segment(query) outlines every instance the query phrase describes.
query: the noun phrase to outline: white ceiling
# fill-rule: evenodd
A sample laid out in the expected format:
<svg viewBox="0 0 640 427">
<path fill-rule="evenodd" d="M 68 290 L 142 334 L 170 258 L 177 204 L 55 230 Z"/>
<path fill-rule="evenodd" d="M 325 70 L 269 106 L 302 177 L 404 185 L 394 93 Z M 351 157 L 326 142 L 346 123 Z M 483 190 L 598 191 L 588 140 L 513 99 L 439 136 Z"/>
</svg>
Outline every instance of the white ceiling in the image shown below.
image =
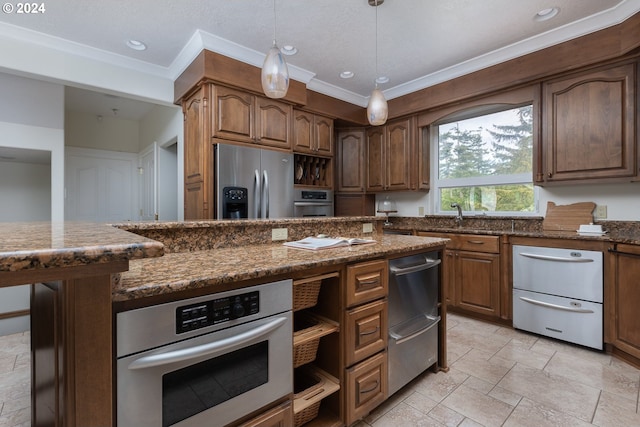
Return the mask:
<svg viewBox="0 0 640 427">
<path fill-rule="evenodd" d="M 380 85 L 388 99 L 619 23 L 640 11 L 640 0 L 386 0 L 378 9 L 378 74 L 387 76 L 390 82 Z M 203 47 L 259 66 L 271 44 L 274 30 L 274 2 L 270 0 L 186 0 L 163 2 L 155 0 L 104 0 L 100 1 L 56 0 L 43 3 L 47 9 L 44 13 L 28 15 L 13 13 L 0 13 L 1 30 L 14 29 L 15 37 L 42 41 L 44 36 L 47 46 L 64 50 L 76 49 L 77 54 L 119 63 L 174 80 Z M 376 8 L 369 6 L 367 0 L 275 0 L 276 36 L 279 46 L 294 45 L 299 53 L 287 58 L 292 76 L 313 90 L 364 106 L 374 85 L 376 63 Z M 106 101 L 104 97 L 81 99 L 91 94 L 78 89 L 67 93 L 67 102 L 85 110 L 94 102 Z M 539 22 L 533 18 L 539 10 L 556 6 L 561 12 L 551 20 Z M 124 44 L 129 38 L 143 41 L 149 47 L 144 51 L 134 51 Z M 125 117 L 126 99 L 111 98 L 101 109 L 120 103 L 121 117 Z M 347 69 L 356 75 L 351 79 L 340 79 L 339 74 Z"/>
</svg>

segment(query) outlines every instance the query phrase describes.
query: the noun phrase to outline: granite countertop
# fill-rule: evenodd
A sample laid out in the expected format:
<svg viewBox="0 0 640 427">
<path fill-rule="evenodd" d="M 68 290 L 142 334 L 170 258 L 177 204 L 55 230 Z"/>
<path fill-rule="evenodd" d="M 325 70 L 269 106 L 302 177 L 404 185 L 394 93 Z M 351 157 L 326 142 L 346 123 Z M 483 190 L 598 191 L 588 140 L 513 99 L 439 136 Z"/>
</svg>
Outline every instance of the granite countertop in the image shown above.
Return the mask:
<svg viewBox="0 0 640 427">
<path fill-rule="evenodd" d="M 67 267 L 162 256 L 165 248 L 162 243 L 104 224 L 67 222 L 63 223 L 40 222 L 28 223 L 0 223 L 0 272 L 13 272 L 34 269 L 46 269 L 60 267 Z"/>
<path fill-rule="evenodd" d="M 166 293 L 206 287 L 252 279 L 268 278 L 275 275 L 286 274 L 313 268 L 342 263 L 355 262 L 378 257 L 390 257 L 417 250 L 427 250 L 444 245 L 448 240 L 426 237 L 391 235 L 374 235 L 375 244 L 358 245 L 315 251 L 285 247 L 282 243 L 262 244 L 186 252 L 167 253 L 163 258 L 138 260 L 130 263 L 130 271 L 122 273 L 118 282 L 113 285 L 113 301 L 122 301 L 158 295 Z"/>
</svg>

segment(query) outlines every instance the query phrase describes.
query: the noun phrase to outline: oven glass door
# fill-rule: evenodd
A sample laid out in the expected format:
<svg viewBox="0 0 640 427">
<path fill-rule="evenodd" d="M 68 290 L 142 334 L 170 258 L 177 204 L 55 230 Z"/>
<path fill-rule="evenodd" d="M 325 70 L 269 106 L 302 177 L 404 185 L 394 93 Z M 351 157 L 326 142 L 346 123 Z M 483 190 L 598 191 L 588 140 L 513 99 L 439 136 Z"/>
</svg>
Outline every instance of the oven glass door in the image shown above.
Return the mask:
<svg viewBox="0 0 640 427">
<path fill-rule="evenodd" d="M 333 202 L 308 202 L 296 201 L 294 204 L 294 217 L 332 217 L 334 212 L 333 211 Z"/>
<path fill-rule="evenodd" d="M 118 426 L 196 426 L 209 425 L 213 419 L 218 425 L 225 425 L 292 392 L 292 315 L 287 312 L 172 344 L 168 346 L 119 359 L 117 363 L 118 377 Z"/>
</svg>

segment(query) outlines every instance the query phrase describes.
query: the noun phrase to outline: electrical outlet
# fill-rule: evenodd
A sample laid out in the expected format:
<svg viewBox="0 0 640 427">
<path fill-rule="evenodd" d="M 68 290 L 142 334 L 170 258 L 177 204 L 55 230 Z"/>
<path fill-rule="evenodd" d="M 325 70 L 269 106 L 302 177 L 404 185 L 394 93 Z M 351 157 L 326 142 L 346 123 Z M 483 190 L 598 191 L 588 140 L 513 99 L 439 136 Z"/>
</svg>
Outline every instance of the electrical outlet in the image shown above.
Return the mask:
<svg viewBox="0 0 640 427">
<path fill-rule="evenodd" d="M 286 228 L 276 228 L 272 229 L 272 241 L 274 241 L 287 240 L 288 236 L 288 229 Z"/>
<path fill-rule="evenodd" d="M 373 224 L 371 223 L 364 223 L 362 226 L 362 232 L 365 233 L 369 233 L 373 232 Z"/>
<path fill-rule="evenodd" d="M 596 208 L 595 213 L 595 217 L 598 219 L 606 219 L 607 217 L 607 205 L 597 205 Z"/>
<path fill-rule="evenodd" d="M 420 216 L 424 216 L 425 212 L 424 214 L 424 208 L 423 206 L 419 206 L 418 209 L 418 215 Z"/>
</svg>

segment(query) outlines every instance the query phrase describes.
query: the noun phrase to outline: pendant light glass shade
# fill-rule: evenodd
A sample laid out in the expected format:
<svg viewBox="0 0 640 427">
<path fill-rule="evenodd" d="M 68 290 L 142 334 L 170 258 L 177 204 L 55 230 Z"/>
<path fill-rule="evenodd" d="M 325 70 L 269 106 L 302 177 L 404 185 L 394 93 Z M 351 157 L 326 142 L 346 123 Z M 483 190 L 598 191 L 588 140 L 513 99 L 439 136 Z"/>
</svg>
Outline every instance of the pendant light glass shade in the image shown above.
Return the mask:
<svg viewBox="0 0 640 427">
<path fill-rule="evenodd" d="M 288 68 L 284 56 L 274 42 L 273 46 L 268 52 L 262 67 L 261 77 L 262 87 L 265 95 L 271 98 L 283 98 L 287 93 L 289 85 L 289 77 Z"/>
<path fill-rule="evenodd" d="M 387 102 L 381 90 L 376 87 L 373 91 L 369 99 L 367 107 L 367 115 L 369 123 L 374 126 L 382 125 L 386 122 L 388 115 L 388 107 Z"/>
<path fill-rule="evenodd" d="M 274 1 L 274 24 L 273 45 L 266 55 L 261 72 L 261 81 L 263 90 L 266 96 L 270 98 L 281 98 L 285 97 L 289 86 L 289 74 L 287 65 L 283 55 L 276 43 L 276 24 L 275 1 Z"/>
</svg>

